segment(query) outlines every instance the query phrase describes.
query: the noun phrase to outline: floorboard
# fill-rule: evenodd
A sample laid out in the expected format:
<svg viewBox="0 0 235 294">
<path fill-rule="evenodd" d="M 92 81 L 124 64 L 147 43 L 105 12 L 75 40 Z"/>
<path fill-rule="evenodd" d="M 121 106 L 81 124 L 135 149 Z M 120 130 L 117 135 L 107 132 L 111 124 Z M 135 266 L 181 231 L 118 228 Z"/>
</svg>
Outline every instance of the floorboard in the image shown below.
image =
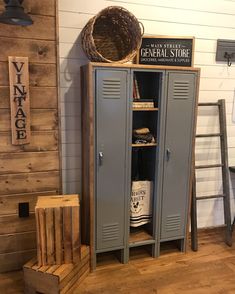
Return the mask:
<svg viewBox="0 0 235 294">
<path fill-rule="evenodd" d="M 233 247 L 227 247 L 223 241 L 223 235 L 220 228 L 219 230 L 208 230 L 204 231 L 199 234 L 199 252 L 192 252 L 189 248 L 186 254 L 182 253 L 170 247 L 164 248 L 161 255 L 158 259 L 154 259 L 149 256 L 147 251 L 139 248 L 132 250 L 131 255 L 131 261 L 126 265 L 120 264 L 114 257 L 107 254 L 99 263 L 96 271 L 89 275 L 82 284 L 75 290 L 75 294 L 156 294 L 235 294 L 235 238 Z M 8 294 L 12 293 L 16 294 L 23 293 L 23 273 L 20 271 L 0 275 L 0 293 Z"/>
</svg>

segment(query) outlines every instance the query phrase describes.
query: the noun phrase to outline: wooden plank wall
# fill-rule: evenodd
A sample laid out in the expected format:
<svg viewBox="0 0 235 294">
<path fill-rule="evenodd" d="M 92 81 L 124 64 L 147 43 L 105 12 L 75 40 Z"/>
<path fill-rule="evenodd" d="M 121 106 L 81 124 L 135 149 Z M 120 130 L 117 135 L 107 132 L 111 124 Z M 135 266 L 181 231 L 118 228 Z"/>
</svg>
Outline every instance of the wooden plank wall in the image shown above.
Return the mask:
<svg viewBox="0 0 235 294">
<path fill-rule="evenodd" d="M 22 27 L 0 24 L 0 140 L 0 256 L 0 272 L 18 269 L 35 254 L 36 242 L 34 208 L 37 196 L 56 194 L 60 193 L 60 174 L 59 145 L 57 77 L 57 36 L 56 27 L 57 17 L 56 0 L 43 0 L 39 1 L 24 0 L 25 11 L 30 14 L 34 22 L 32 26 Z M 11 145 L 10 115 L 8 65 L 8 56 L 29 56 L 31 119 L 31 128 L 32 136 L 30 145 L 15 146 Z M 29 202 L 30 210 L 30 218 L 18 218 L 18 202 Z M 0 11 L 3 10 L 3 0 L 0 4 Z"/>
<path fill-rule="evenodd" d="M 87 21 L 105 7 L 115 5 L 123 6 L 131 12 L 144 24 L 146 35 L 195 36 L 195 56 L 194 65 L 201 68 L 201 73 L 199 101 L 203 102 L 216 101 L 220 99 L 226 99 L 229 161 L 229 165 L 235 165 L 235 123 L 232 119 L 232 112 L 235 112 L 235 106 L 233 109 L 235 70 L 235 64 L 228 68 L 226 62 L 216 62 L 215 59 L 217 39 L 234 39 L 235 25 L 235 0 L 218 0 L 213 2 L 201 0 L 195 1 L 175 0 L 98 0 L 94 1 L 60 0 L 59 5 L 60 73 L 61 96 L 62 120 L 63 176 L 64 192 L 80 193 L 81 166 L 80 113 L 80 66 L 86 63 L 87 59 L 81 47 L 80 34 Z M 200 227 L 216 226 L 223 223 L 223 208 L 221 199 L 210 199 L 198 203 L 198 222 Z M 218 169 L 198 171 L 197 191 L 199 195 L 221 193 L 222 180 Z M 197 164 L 210 164 L 219 160 L 219 141 L 215 138 L 204 138 L 197 141 L 196 146 L 196 154 Z M 217 131 L 218 127 L 217 112 L 212 108 L 206 110 L 200 109 L 198 118 L 197 133 Z M 235 174 L 231 175 L 230 187 L 232 207 L 232 213 L 235 214 Z"/>
</svg>

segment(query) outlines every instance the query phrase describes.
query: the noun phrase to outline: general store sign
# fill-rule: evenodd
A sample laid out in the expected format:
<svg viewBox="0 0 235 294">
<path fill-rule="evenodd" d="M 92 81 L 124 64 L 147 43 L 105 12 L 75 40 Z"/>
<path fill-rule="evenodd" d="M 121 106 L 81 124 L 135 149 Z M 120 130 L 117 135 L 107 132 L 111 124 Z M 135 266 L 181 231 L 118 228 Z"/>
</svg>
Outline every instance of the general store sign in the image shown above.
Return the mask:
<svg viewBox="0 0 235 294">
<path fill-rule="evenodd" d="M 9 65 L 9 72 L 10 94 L 11 120 L 12 140 L 12 145 L 19 145 L 28 144 L 30 141 L 30 112 L 29 89 L 29 80 L 28 61 L 28 57 L 8 57 Z"/>
<path fill-rule="evenodd" d="M 194 41 L 194 37 L 174 37 L 144 36 L 142 39 L 142 43 L 138 53 L 137 59 L 139 64 L 163 65 L 172 66 L 182 66 L 189 67 L 193 66 L 193 59 Z"/>
</svg>

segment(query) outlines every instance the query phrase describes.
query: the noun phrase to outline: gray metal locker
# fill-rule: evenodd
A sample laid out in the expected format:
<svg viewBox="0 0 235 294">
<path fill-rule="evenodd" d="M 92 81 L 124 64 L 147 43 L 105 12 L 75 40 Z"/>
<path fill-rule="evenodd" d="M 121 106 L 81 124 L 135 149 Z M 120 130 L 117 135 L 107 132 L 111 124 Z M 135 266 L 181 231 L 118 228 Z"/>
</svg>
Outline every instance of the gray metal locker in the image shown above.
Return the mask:
<svg viewBox="0 0 235 294">
<path fill-rule="evenodd" d="M 83 106 L 82 110 L 83 158 L 83 175 L 82 212 L 84 241 L 91 246 L 91 258 L 92 268 L 95 268 L 97 254 L 116 250 L 122 262 L 128 262 L 129 252 L 132 248 L 140 246 L 147 246 L 151 251 L 153 257 L 160 255 L 160 243 L 166 241 L 179 240 L 183 250 L 186 238 L 186 226 L 188 211 L 192 149 L 195 119 L 195 110 L 199 69 L 192 68 L 188 69 L 177 68 L 173 70 L 162 67 L 129 64 L 123 65 L 90 63 L 82 68 L 82 84 Z M 150 180 L 154 186 L 151 200 L 152 206 L 152 219 L 140 228 L 130 227 L 130 213 L 131 189 L 132 181 Z M 134 130 L 140 128 L 149 129 L 156 139 L 150 143 L 136 142 L 132 136 Z M 135 96 L 139 89 L 139 98 L 151 103 L 152 107 L 134 107 L 133 100 Z M 135 162 L 134 152 L 139 147 L 141 151 L 139 159 Z M 135 173 L 134 169 L 137 165 L 141 173 Z"/>
<path fill-rule="evenodd" d="M 96 72 L 96 160 L 97 169 L 96 176 L 96 217 L 95 221 L 96 231 L 96 250 L 101 251 L 108 248 L 112 249 L 124 247 L 126 206 L 125 203 L 127 197 L 126 192 L 126 173 L 128 145 L 127 138 L 127 131 L 128 127 L 127 123 L 129 115 L 127 109 L 128 89 L 127 82 L 128 72 L 125 70 L 116 70 L 98 69 Z"/>
<path fill-rule="evenodd" d="M 188 200 L 190 193 L 189 188 L 191 172 L 191 159 L 194 122 L 195 91 L 196 77 L 195 73 L 189 73 L 169 72 L 168 78 L 167 93 L 166 121 L 165 134 L 165 149 L 163 169 L 162 197 L 161 220 L 161 241 L 168 240 L 181 239 L 185 239 L 188 207 Z"/>
</svg>

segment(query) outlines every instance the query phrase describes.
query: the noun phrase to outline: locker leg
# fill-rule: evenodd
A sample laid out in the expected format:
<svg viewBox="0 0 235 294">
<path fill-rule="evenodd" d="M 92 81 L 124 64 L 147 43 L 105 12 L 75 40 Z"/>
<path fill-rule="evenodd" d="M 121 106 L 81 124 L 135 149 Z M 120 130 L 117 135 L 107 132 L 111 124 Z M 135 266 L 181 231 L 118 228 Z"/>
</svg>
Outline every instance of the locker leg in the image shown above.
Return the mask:
<svg viewBox="0 0 235 294">
<path fill-rule="evenodd" d="M 155 259 L 156 258 L 160 256 L 160 242 L 157 242 L 157 243 L 153 245 L 153 251 L 152 255 Z"/>
<path fill-rule="evenodd" d="M 97 263 L 97 255 L 98 254 L 94 253 L 93 258 L 91 260 L 91 271 L 95 271 Z"/>
<path fill-rule="evenodd" d="M 181 252 L 185 252 L 186 250 L 186 240 L 184 239 L 180 239 L 179 242 L 179 247 Z"/>
<path fill-rule="evenodd" d="M 129 248 L 125 248 L 121 250 L 120 251 L 120 259 L 121 263 L 122 263 L 124 264 L 129 262 Z"/>
<path fill-rule="evenodd" d="M 155 245 L 152 245 L 152 254 L 151 254 L 153 258 L 157 258 L 159 255 L 158 248 L 157 244 L 153 244 Z"/>
</svg>

